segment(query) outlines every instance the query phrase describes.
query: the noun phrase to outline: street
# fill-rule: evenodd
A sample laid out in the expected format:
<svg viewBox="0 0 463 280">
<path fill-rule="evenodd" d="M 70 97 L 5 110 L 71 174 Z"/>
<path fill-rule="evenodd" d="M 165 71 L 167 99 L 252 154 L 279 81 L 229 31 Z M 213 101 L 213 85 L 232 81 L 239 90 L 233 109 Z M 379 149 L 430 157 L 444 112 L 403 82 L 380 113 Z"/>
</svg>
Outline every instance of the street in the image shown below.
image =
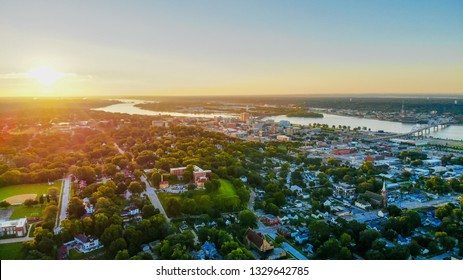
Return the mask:
<svg viewBox="0 0 463 280">
<path fill-rule="evenodd" d="M 301 260 L 307 260 L 309 259 L 294 248 L 288 243 L 283 241 L 282 246 L 285 250 L 293 255 L 296 259 Z"/>
<path fill-rule="evenodd" d="M 149 199 L 155 208 L 159 209 L 162 214 L 166 217 L 167 221 L 170 221 L 170 219 L 167 215 L 155 191 L 155 187 L 154 189 L 147 180 L 145 176 L 141 176 L 140 180 L 145 183 L 146 187 L 146 192 L 144 192 L 148 195 Z"/>
<path fill-rule="evenodd" d="M 66 177 L 64 180 L 63 185 L 61 198 L 60 205 L 60 210 L 59 217 L 56 222 L 56 226 L 55 231 L 59 232 L 60 231 L 60 227 L 59 226 L 62 220 L 66 219 L 67 217 L 67 210 L 70 197 L 70 193 L 71 181 L 70 177 Z"/>
</svg>

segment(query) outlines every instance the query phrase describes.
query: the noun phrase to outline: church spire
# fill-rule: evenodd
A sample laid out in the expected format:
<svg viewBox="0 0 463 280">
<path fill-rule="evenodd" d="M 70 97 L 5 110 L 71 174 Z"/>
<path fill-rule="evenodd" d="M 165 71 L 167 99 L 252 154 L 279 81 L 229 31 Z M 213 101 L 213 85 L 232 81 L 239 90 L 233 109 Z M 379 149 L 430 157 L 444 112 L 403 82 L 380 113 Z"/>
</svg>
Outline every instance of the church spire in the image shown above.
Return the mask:
<svg viewBox="0 0 463 280">
<path fill-rule="evenodd" d="M 383 179 L 383 185 L 381 194 L 382 196 L 382 203 L 384 208 L 388 207 L 387 206 L 387 194 L 386 185 L 386 181 L 387 180 Z"/>
</svg>

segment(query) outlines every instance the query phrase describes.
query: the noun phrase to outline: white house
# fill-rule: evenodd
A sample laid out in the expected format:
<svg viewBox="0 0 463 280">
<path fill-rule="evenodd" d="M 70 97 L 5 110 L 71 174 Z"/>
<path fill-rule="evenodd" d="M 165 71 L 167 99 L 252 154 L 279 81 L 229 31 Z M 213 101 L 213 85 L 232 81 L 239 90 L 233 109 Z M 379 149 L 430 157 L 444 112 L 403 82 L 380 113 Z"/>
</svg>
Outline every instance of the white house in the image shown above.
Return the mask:
<svg viewBox="0 0 463 280">
<path fill-rule="evenodd" d="M 76 249 L 81 252 L 83 253 L 87 253 L 98 249 L 104 247 L 102 246 L 104 245 L 100 244 L 99 239 L 93 236 L 87 236 L 84 234 L 79 234 L 74 237 L 74 239 L 76 243 Z"/>
</svg>

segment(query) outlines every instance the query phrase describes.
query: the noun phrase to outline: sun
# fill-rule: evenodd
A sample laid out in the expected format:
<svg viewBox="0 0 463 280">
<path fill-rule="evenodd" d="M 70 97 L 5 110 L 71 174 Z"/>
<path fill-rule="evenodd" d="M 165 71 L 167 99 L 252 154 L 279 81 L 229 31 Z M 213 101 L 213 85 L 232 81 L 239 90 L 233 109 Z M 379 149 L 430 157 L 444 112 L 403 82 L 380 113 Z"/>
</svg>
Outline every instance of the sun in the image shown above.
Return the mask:
<svg viewBox="0 0 463 280">
<path fill-rule="evenodd" d="M 40 83 L 44 85 L 50 85 L 54 83 L 60 79 L 63 78 L 64 74 L 62 73 L 57 72 L 52 69 L 48 67 L 42 67 L 34 69 L 28 73 L 28 77 L 34 79 Z"/>
</svg>

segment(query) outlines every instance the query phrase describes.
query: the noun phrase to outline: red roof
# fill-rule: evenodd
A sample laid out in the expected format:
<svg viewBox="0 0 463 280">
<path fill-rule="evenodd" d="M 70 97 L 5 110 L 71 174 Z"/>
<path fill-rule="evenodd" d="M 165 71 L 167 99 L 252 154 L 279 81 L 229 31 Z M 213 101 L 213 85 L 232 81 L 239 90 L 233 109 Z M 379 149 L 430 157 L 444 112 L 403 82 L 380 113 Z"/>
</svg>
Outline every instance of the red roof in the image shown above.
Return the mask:
<svg viewBox="0 0 463 280">
<path fill-rule="evenodd" d="M 257 233 L 250 229 L 248 229 L 246 233 L 246 237 L 248 240 L 259 248 L 261 247 L 264 241 L 262 237 L 257 234 Z"/>
</svg>

